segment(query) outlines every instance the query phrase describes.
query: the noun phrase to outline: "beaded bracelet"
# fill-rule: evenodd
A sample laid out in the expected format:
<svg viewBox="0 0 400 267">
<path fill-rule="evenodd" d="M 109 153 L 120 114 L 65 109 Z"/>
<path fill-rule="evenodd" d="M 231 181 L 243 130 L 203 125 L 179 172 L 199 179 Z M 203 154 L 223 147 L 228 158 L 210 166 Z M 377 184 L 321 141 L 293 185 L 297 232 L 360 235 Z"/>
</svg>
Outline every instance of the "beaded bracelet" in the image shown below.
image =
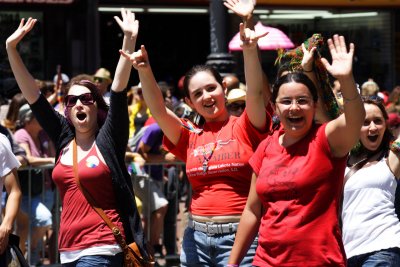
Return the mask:
<svg viewBox="0 0 400 267">
<path fill-rule="evenodd" d="M 303 72 L 308 72 L 309 73 L 313 72 L 313 69 L 309 70 L 307 70 L 303 69 Z"/>
<path fill-rule="evenodd" d="M 398 154 L 400 153 L 400 141 L 392 141 L 390 144 L 390 149 L 393 153 Z"/>
<path fill-rule="evenodd" d="M 237 264 L 227 264 L 227 267 L 239 267 L 239 265 Z"/>
</svg>

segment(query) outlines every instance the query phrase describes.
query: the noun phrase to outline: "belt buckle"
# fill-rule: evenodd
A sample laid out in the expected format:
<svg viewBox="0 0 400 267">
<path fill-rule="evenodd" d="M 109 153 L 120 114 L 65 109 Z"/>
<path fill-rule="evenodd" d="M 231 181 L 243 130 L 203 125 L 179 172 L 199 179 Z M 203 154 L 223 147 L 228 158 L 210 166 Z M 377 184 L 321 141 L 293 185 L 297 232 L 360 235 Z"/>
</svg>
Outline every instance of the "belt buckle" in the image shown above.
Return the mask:
<svg viewBox="0 0 400 267">
<path fill-rule="evenodd" d="M 212 222 L 206 222 L 206 227 L 207 235 L 209 236 L 213 236 L 217 234 L 218 234 L 218 225 L 216 225 Z"/>
</svg>

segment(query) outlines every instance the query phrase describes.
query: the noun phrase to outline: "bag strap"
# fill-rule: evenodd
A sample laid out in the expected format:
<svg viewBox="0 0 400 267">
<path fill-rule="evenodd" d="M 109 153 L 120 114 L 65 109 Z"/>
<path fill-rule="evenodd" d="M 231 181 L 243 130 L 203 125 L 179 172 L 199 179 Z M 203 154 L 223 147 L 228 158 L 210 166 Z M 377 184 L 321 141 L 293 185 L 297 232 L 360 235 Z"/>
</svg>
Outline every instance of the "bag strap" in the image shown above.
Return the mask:
<svg viewBox="0 0 400 267">
<path fill-rule="evenodd" d="M 108 217 L 103 210 L 103 209 L 98 206 L 93 198 L 89 193 L 82 185 L 80 182 L 78 172 L 77 150 L 77 146 L 75 138 L 74 138 L 72 142 L 73 142 L 73 167 L 76 184 L 85 197 L 88 202 L 91 206 L 99 215 L 105 222 L 111 230 L 118 243 L 121 248 L 125 251 L 128 247 L 123 237 L 122 236 L 120 229 L 113 223 L 111 221 Z"/>
</svg>

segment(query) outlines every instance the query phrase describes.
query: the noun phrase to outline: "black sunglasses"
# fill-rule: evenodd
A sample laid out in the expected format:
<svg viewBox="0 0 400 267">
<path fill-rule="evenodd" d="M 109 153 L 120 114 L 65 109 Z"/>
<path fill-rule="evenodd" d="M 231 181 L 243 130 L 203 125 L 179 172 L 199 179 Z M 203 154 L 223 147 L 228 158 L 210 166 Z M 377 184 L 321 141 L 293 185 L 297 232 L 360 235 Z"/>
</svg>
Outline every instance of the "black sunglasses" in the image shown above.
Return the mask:
<svg viewBox="0 0 400 267">
<path fill-rule="evenodd" d="M 67 107 L 71 107 L 75 106 L 79 98 L 82 104 L 87 105 L 91 105 L 95 102 L 91 93 L 83 93 L 85 94 L 77 95 L 67 95 L 65 98 L 65 103 Z"/>
</svg>

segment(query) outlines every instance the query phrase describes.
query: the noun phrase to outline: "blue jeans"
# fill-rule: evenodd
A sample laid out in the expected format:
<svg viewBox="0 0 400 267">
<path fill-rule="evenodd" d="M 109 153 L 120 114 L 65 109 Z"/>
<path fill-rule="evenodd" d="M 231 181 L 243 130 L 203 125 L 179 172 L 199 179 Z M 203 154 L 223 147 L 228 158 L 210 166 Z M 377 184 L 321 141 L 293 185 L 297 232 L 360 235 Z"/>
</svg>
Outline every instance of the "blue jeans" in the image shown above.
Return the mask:
<svg viewBox="0 0 400 267">
<path fill-rule="evenodd" d="M 100 267 L 115 267 L 113 266 L 119 267 L 117 266 L 122 267 L 123 265 L 123 259 L 124 261 L 123 252 L 119 253 L 114 256 L 95 255 L 89 256 L 84 256 L 80 258 L 76 261 L 69 263 L 62 264 L 63 267 L 91 267 L 95 266 Z"/>
<path fill-rule="evenodd" d="M 348 267 L 396 267 L 400 266 L 400 248 L 390 248 L 365 254 L 354 256 L 348 259 Z"/>
<path fill-rule="evenodd" d="M 181 254 L 180 256 L 181 266 L 200 267 L 208 266 L 225 267 L 227 264 L 234 242 L 236 234 L 225 234 L 213 235 L 211 236 L 205 233 L 187 227 L 185 230 L 183 240 Z M 241 266 L 252 266 L 252 262 L 255 255 L 258 242 L 258 237 L 256 237 L 240 265 Z"/>
</svg>

